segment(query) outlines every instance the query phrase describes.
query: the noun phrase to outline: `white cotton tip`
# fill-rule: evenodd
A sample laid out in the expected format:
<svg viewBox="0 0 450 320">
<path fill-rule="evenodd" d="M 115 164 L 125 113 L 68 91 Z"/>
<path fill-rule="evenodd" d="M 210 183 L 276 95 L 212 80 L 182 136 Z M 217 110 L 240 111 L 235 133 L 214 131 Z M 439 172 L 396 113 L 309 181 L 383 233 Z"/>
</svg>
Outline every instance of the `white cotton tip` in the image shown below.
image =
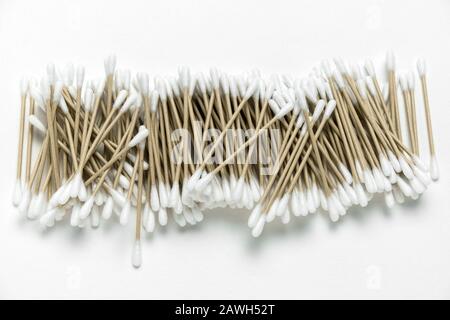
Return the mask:
<svg viewBox="0 0 450 320">
<path fill-rule="evenodd" d="M 366 86 L 364 79 L 358 79 L 356 82 L 360 95 L 363 100 L 367 100 L 368 98 Z"/>
<path fill-rule="evenodd" d="M 62 221 L 66 214 L 66 209 L 59 207 L 55 208 L 56 211 L 55 216 L 55 222 L 57 222 Z"/>
<path fill-rule="evenodd" d="M 256 224 L 261 216 L 261 205 L 259 202 L 253 209 L 248 218 L 247 224 L 249 228 L 253 228 L 257 225 Z"/>
<path fill-rule="evenodd" d="M 41 192 L 41 193 L 38 194 L 35 201 L 33 213 L 32 211 L 31 213 L 29 209 L 28 219 L 34 219 L 41 215 L 47 208 L 47 202 L 45 194 Z"/>
<path fill-rule="evenodd" d="M 356 160 L 355 162 L 355 166 L 356 172 L 358 175 L 358 176 L 363 183 L 364 181 L 364 173 L 361 165 L 359 161 L 360 160 Z"/>
<path fill-rule="evenodd" d="M 391 176 L 390 175 L 389 180 L 391 184 L 395 184 L 397 182 L 397 178 L 398 176 L 394 171 Z"/>
<path fill-rule="evenodd" d="M 371 171 L 369 169 L 365 169 L 367 170 L 364 170 L 364 183 L 368 192 L 371 193 L 375 193 L 377 190 L 377 186 L 373 176 L 372 175 Z"/>
<path fill-rule="evenodd" d="M 395 56 L 393 52 L 394 51 L 388 51 L 386 57 L 386 66 L 388 71 L 395 71 L 396 65 L 396 61 Z"/>
<path fill-rule="evenodd" d="M 172 187 L 171 191 L 170 192 L 169 201 L 170 207 L 172 207 L 174 208 L 177 204 L 179 200 L 180 196 L 180 192 L 178 183 L 175 183 Z M 155 212 L 159 210 L 154 210 Z"/>
<path fill-rule="evenodd" d="M 290 199 L 290 207 L 292 212 L 296 217 L 300 216 L 301 205 L 300 202 L 300 195 L 298 191 L 296 190 L 295 190 L 292 195 Z"/>
<path fill-rule="evenodd" d="M 101 97 L 103 94 L 106 84 L 106 79 L 104 78 L 100 78 L 96 83 L 94 93 L 96 98 L 101 98 Z"/>
<path fill-rule="evenodd" d="M 399 187 L 402 192 L 406 197 L 410 197 L 412 195 L 413 191 L 408 183 L 400 177 L 398 177 L 397 182 L 398 187 Z"/>
<path fill-rule="evenodd" d="M 396 173 L 400 173 L 402 170 L 401 166 L 399 161 L 392 151 L 388 150 L 388 155 L 389 161 L 390 161 L 393 168 Z"/>
<path fill-rule="evenodd" d="M 56 81 L 55 85 L 54 85 L 52 101 L 55 104 L 59 103 L 59 100 L 60 102 L 62 95 L 61 97 L 63 85 L 61 81 Z"/>
<path fill-rule="evenodd" d="M 85 91 L 84 98 L 84 102 L 83 106 L 85 110 L 85 111 L 89 112 L 92 110 L 93 104 L 94 94 L 92 89 L 91 88 L 87 88 Z"/>
<path fill-rule="evenodd" d="M 92 211 L 90 215 L 89 214 L 90 219 L 90 223 L 92 228 L 94 229 L 98 228 L 100 224 L 100 220 L 99 207 L 95 205 L 94 205 L 92 209 Z"/>
<path fill-rule="evenodd" d="M 203 172 L 200 170 L 196 170 L 188 180 L 187 184 L 186 185 L 187 189 L 190 191 L 194 190 L 195 186 L 202 175 Z"/>
<path fill-rule="evenodd" d="M 127 177 L 121 174 L 119 177 L 119 185 L 124 189 L 129 189 L 130 187 L 130 182 Z"/>
<path fill-rule="evenodd" d="M 133 247 L 132 258 L 132 263 L 133 267 L 137 268 L 141 267 L 142 263 L 142 253 L 140 240 L 135 240 Z"/>
<path fill-rule="evenodd" d="M 439 179 L 440 174 L 439 173 L 439 168 L 437 160 L 435 155 L 432 155 L 430 159 L 430 175 L 433 181 L 438 181 Z"/>
<path fill-rule="evenodd" d="M 347 195 L 351 201 L 352 204 L 359 204 L 358 196 L 357 195 L 354 189 L 348 184 L 343 184 L 343 187 Z"/>
<path fill-rule="evenodd" d="M 385 176 L 382 173 L 377 167 L 376 167 L 372 169 L 372 174 L 378 190 L 378 192 L 380 192 L 384 191 L 385 184 L 384 181 Z"/>
<path fill-rule="evenodd" d="M 220 82 L 222 89 L 223 93 L 226 95 L 230 93 L 230 84 L 228 76 L 225 74 L 221 74 L 220 77 Z"/>
<path fill-rule="evenodd" d="M 237 182 L 236 187 L 233 192 L 233 199 L 236 203 L 237 202 L 243 197 L 244 185 L 245 182 L 244 177 L 240 177 Z"/>
<path fill-rule="evenodd" d="M 321 99 L 319 100 L 318 100 L 315 106 L 311 121 L 313 123 L 315 123 L 318 119 L 323 110 L 324 110 L 325 106 L 325 101 Z M 330 115 L 326 116 L 325 115 L 323 116 L 327 118 Z"/>
<path fill-rule="evenodd" d="M 119 189 L 117 190 L 110 188 L 109 191 L 109 193 L 111 196 L 115 205 L 114 207 L 113 205 L 113 212 L 114 212 L 118 215 L 116 216 L 120 216 L 120 212 L 121 208 L 125 205 L 126 201 L 126 199 L 121 188 L 117 188 Z"/>
<path fill-rule="evenodd" d="M 222 185 L 223 195 L 224 201 L 228 204 L 230 204 L 232 201 L 231 190 L 229 182 L 227 179 L 222 179 L 221 183 Z"/>
<path fill-rule="evenodd" d="M 82 88 L 84 80 L 85 72 L 85 68 L 82 66 L 78 66 L 76 70 L 76 80 L 77 88 L 80 89 Z"/>
<path fill-rule="evenodd" d="M 202 220 L 203 222 L 204 216 L 201 210 L 195 207 L 194 207 L 190 209 L 192 210 L 191 211 L 194 218 L 197 223 L 201 222 Z"/>
<path fill-rule="evenodd" d="M 141 92 L 143 96 L 148 96 L 149 94 L 149 75 L 146 73 L 140 73 L 140 75 L 138 79 L 139 83 L 139 87 Z"/>
<path fill-rule="evenodd" d="M 386 192 L 384 195 L 386 207 L 390 208 L 394 207 L 395 203 L 395 199 L 393 193 L 394 192 Z"/>
<path fill-rule="evenodd" d="M 46 70 L 47 72 L 47 78 L 50 85 L 54 85 L 56 81 L 56 72 L 54 63 L 49 63 L 47 66 Z"/>
<path fill-rule="evenodd" d="M 119 111 L 121 113 L 123 113 L 140 105 L 142 101 L 136 92 L 132 92 L 126 99 Z"/>
<path fill-rule="evenodd" d="M 78 193 L 78 197 L 81 202 L 87 201 L 88 197 L 88 195 L 87 190 L 83 181 L 81 177 L 80 175 L 80 181 Z"/>
<path fill-rule="evenodd" d="M 45 112 L 45 106 L 44 99 L 38 87 L 32 86 L 29 91 L 33 99 L 40 109 Z"/>
<path fill-rule="evenodd" d="M 286 209 L 282 215 L 281 218 L 281 222 L 284 224 L 288 224 L 290 221 L 290 213 L 289 208 L 286 208 Z"/>
<path fill-rule="evenodd" d="M 281 112 L 281 108 L 278 104 L 274 99 L 270 99 L 268 102 L 270 108 L 275 115 L 276 115 Z"/>
<path fill-rule="evenodd" d="M 410 179 L 414 176 L 411 168 L 408 164 L 406 160 L 403 156 L 400 156 L 399 161 L 402 171 L 407 178 Z"/>
<path fill-rule="evenodd" d="M 72 210 L 70 220 L 70 224 L 72 227 L 76 227 L 78 226 L 80 222 L 79 213 L 81 207 L 79 203 L 76 203 L 72 208 Z"/>
<path fill-rule="evenodd" d="M 352 202 L 344 188 L 341 184 L 338 184 L 337 189 L 339 198 L 342 203 L 345 207 L 347 207 L 351 206 Z"/>
<path fill-rule="evenodd" d="M 88 199 L 82 206 L 79 213 L 79 218 L 82 220 L 86 219 L 89 215 L 90 214 L 94 204 L 94 197 L 92 196 L 91 195 Z"/>
<path fill-rule="evenodd" d="M 396 185 L 393 189 L 393 194 L 396 202 L 402 204 L 400 203 L 404 203 L 405 199 L 403 194 L 399 187 Z"/>
<path fill-rule="evenodd" d="M 353 182 L 352 175 L 345 165 L 342 162 L 338 164 L 339 170 L 348 184 L 351 184 Z"/>
<path fill-rule="evenodd" d="M 217 68 L 211 68 L 210 71 L 210 76 L 212 85 L 214 89 L 218 89 L 220 85 L 220 79 L 219 72 Z"/>
<path fill-rule="evenodd" d="M 131 205 L 130 201 L 126 201 L 120 213 L 120 219 L 119 217 L 120 224 L 124 226 L 128 224 L 129 219 L 131 211 Z"/>
<path fill-rule="evenodd" d="M 77 95 L 77 88 L 76 90 L 75 86 L 69 86 L 68 89 L 70 96 L 74 99 L 76 99 Z"/>
<path fill-rule="evenodd" d="M 113 198 L 110 196 L 108 196 L 105 202 L 102 210 L 101 217 L 105 220 L 109 220 L 112 215 L 114 203 Z"/>
<path fill-rule="evenodd" d="M 428 186 L 431 182 L 431 179 L 429 175 L 416 166 L 413 167 L 413 172 L 415 176 L 424 186 Z"/>
<path fill-rule="evenodd" d="M 184 217 L 189 225 L 195 225 L 196 223 L 196 222 L 193 216 L 192 212 L 189 207 L 185 206 L 182 213 Z"/>
<path fill-rule="evenodd" d="M 348 67 L 346 63 L 342 58 L 338 57 L 336 58 L 334 58 L 334 62 L 338 70 L 341 74 L 350 74 Z"/>
<path fill-rule="evenodd" d="M 305 192 L 301 191 L 300 193 L 299 191 L 298 203 L 299 201 L 299 215 L 304 217 L 308 215 L 309 209 L 308 211 L 307 200 Z"/>
<path fill-rule="evenodd" d="M 330 100 L 327 104 L 325 108 L 324 115 L 323 114 L 324 119 L 328 119 L 332 114 L 335 109 L 336 105 L 336 101 L 334 100 Z"/>
<path fill-rule="evenodd" d="M 340 216 L 335 203 L 333 197 L 329 197 L 327 200 L 327 204 L 329 216 L 332 222 L 336 222 L 338 221 Z"/>
<path fill-rule="evenodd" d="M 202 95 L 206 95 L 207 93 L 206 81 L 204 76 L 203 73 L 199 73 L 196 75 L 197 85 Z"/>
<path fill-rule="evenodd" d="M 52 208 L 46 212 L 40 217 L 39 222 L 43 227 L 47 227 L 52 226 L 52 225 L 54 222 L 56 212 L 56 208 Z"/>
<path fill-rule="evenodd" d="M 50 204 L 51 206 L 55 206 L 58 204 L 63 205 L 67 203 L 71 197 L 71 193 L 72 183 L 71 181 L 64 183 L 54 194 L 50 200 Z"/>
<path fill-rule="evenodd" d="M 131 140 L 128 145 L 129 148 L 133 148 L 134 147 L 140 143 L 145 141 L 145 140 L 148 136 L 149 132 L 147 128 L 144 127 L 146 126 L 141 125 L 139 128 L 138 132 Z"/>
<path fill-rule="evenodd" d="M 198 181 L 196 184 L 195 188 L 197 192 L 203 192 L 213 179 L 214 175 L 210 173 L 208 173 L 200 179 Z"/>
<path fill-rule="evenodd" d="M 18 179 L 17 179 L 14 186 L 12 200 L 14 207 L 18 207 L 21 201 L 22 195 L 22 184 L 20 180 Z"/>
<path fill-rule="evenodd" d="M 372 60 L 370 59 L 366 59 L 365 62 L 364 66 L 366 70 L 369 75 L 369 76 L 374 77 L 376 76 L 374 64 Z"/>
<path fill-rule="evenodd" d="M 419 75 L 422 76 L 426 75 L 427 68 L 426 67 L 426 62 L 424 58 L 419 58 L 417 61 L 417 70 Z"/>
<path fill-rule="evenodd" d="M 178 226 L 182 228 L 186 226 L 187 224 L 186 220 L 184 216 L 185 215 L 179 214 L 175 214 L 177 213 L 173 212 L 173 216 L 174 220 Z"/>
<path fill-rule="evenodd" d="M 383 180 L 384 184 L 383 191 L 388 192 L 390 192 L 392 189 L 392 185 L 390 181 L 387 177 L 383 176 Z"/>
<path fill-rule="evenodd" d="M 102 206 L 104 204 L 105 200 L 105 195 L 102 190 L 99 190 L 95 196 L 94 200 L 94 204 L 97 206 Z"/>
<path fill-rule="evenodd" d="M 319 193 L 320 201 L 320 205 L 323 210 L 327 211 L 329 209 L 328 206 L 328 202 L 327 198 L 326 198 L 324 193 L 323 190 L 320 190 Z"/>
<path fill-rule="evenodd" d="M 29 218 L 34 216 L 36 209 L 35 211 L 36 206 L 37 196 L 33 196 L 32 194 L 31 198 L 27 214 L 27 218 L 31 219 L 32 218 Z"/>
<path fill-rule="evenodd" d="M 126 90 L 121 90 L 118 94 L 112 106 L 113 109 L 117 109 L 121 108 L 124 103 L 127 99 L 128 95 L 128 91 Z"/>
<path fill-rule="evenodd" d="M 260 216 L 256 224 L 253 228 L 251 233 L 253 237 L 258 238 L 261 234 L 264 228 L 265 223 L 266 221 L 265 216 Z"/>
<path fill-rule="evenodd" d="M 366 207 L 368 203 L 368 200 L 363 188 L 361 184 L 356 184 L 354 187 L 355 192 L 358 199 L 358 203 L 363 207 Z"/>
<path fill-rule="evenodd" d="M 340 216 L 344 216 L 346 214 L 346 210 L 345 207 L 340 200 L 338 195 L 335 191 L 331 196 L 333 197 L 333 200 L 336 208 Z"/>
<path fill-rule="evenodd" d="M 368 77 L 365 78 L 366 85 L 369 92 L 373 97 L 377 96 L 377 91 L 374 82 L 372 78 L 368 76 Z"/>
<path fill-rule="evenodd" d="M 34 127 L 36 129 L 43 134 L 46 134 L 47 130 L 47 127 L 40 121 L 36 115 L 29 115 L 28 118 L 28 123 Z"/>
<path fill-rule="evenodd" d="M 169 198 L 168 200 L 169 195 L 166 193 L 167 189 L 163 182 L 160 182 L 158 186 L 159 204 L 163 207 L 168 207 L 169 205 Z"/>
<path fill-rule="evenodd" d="M 260 200 L 261 194 L 258 182 L 257 182 L 256 178 L 252 177 L 250 180 L 250 192 L 254 202 L 256 202 Z"/>
<path fill-rule="evenodd" d="M 246 100 L 252 97 L 258 89 L 258 83 L 257 79 L 253 79 L 247 88 L 244 94 L 243 99 Z"/>
<path fill-rule="evenodd" d="M 27 213 L 31 199 L 31 190 L 24 186 L 20 202 L 18 208 L 18 209 L 20 213 L 25 215 Z"/>
<path fill-rule="evenodd" d="M 156 219 L 155 218 L 155 214 L 150 208 L 149 204 L 147 202 L 144 207 L 144 213 L 146 213 L 146 218 L 144 221 L 144 229 L 148 232 L 150 233 L 154 231 L 156 222 L 155 224 Z"/>
<path fill-rule="evenodd" d="M 275 218 L 277 213 L 277 209 L 279 204 L 279 198 L 275 199 L 268 211 L 266 217 L 266 222 L 268 223 L 272 222 Z"/>
<path fill-rule="evenodd" d="M 319 190 L 316 183 L 313 183 L 312 186 L 312 200 L 313 198 L 315 208 L 318 208 L 320 205 L 320 197 Z"/>
<path fill-rule="evenodd" d="M 382 154 L 379 157 L 379 159 L 382 171 L 384 175 L 388 177 L 392 175 L 393 169 L 391 164 L 387 158 Z"/>
<path fill-rule="evenodd" d="M 72 179 L 69 183 L 70 187 L 70 197 L 72 198 L 76 198 L 78 194 L 80 187 L 82 181 L 81 174 L 77 173 Z M 69 189 L 69 186 L 68 187 Z"/>
<path fill-rule="evenodd" d="M 333 71 L 332 69 L 331 62 L 328 60 L 323 60 L 321 63 L 321 68 L 323 72 L 327 78 L 331 78 L 332 76 Z"/>
<path fill-rule="evenodd" d="M 214 201 L 219 202 L 223 201 L 224 197 L 224 195 L 221 184 L 220 183 L 216 178 L 213 182 L 212 188 L 213 190 L 213 197 Z"/>
<path fill-rule="evenodd" d="M 162 226 L 166 226 L 168 221 L 168 219 L 167 212 L 165 208 L 160 208 L 158 212 L 158 220 L 160 225 Z"/>
<path fill-rule="evenodd" d="M 282 217 L 285 212 L 288 211 L 288 206 L 290 198 L 290 194 L 286 193 L 281 198 L 277 207 L 277 209 L 276 216 L 281 217 Z"/>
<path fill-rule="evenodd" d="M 62 96 L 59 101 L 59 104 L 58 105 L 61 110 L 66 116 L 68 112 L 69 112 L 67 104 L 65 101 L 65 100 Z"/>
<path fill-rule="evenodd" d="M 71 183 L 69 182 L 63 182 L 59 189 L 56 190 L 50 198 L 49 203 L 50 207 L 55 207 L 58 205 L 64 205 L 70 199 L 70 195 Z"/>
<path fill-rule="evenodd" d="M 316 209 L 315 203 L 313 198 L 311 190 L 307 190 L 306 195 L 306 202 L 307 208 L 309 213 L 314 213 Z"/>
<path fill-rule="evenodd" d="M 412 155 L 412 159 L 416 167 L 417 166 L 421 171 L 426 172 L 430 171 L 429 170 L 429 168 L 422 162 L 418 156 L 414 155 Z"/>
<path fill-rule="evenodd" d="M 416 193 L 420 195 L 421 194 L 426 190 L 426 186 L 423 184 L 421 182 L 418 178 L 414 176 L 413 178 L 409 179 L 409 183 L 411 187 L 414 191 Z"/>
<path fill-rule="evenodd" d="M 150 196 L 150 201 L 151 209 L 156 212 L 160 209 L 160 201 L 158 192 L 158 188 L 154 185 L 151 187 Z M 179 195 L 178 196 L 179 198 Z"/>
</svg>

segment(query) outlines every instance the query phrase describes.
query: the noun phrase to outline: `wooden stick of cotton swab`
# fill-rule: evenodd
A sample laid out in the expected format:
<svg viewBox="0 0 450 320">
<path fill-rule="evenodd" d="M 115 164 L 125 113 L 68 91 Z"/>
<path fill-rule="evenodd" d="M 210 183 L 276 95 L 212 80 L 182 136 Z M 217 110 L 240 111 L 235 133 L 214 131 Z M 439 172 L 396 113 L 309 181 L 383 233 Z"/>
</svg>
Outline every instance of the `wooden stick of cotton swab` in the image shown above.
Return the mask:
<svg viewBox="0 0 450 320">
<path fill-rule="evenodd" d="M 13 197 L 12 201 L 14 206 L 19 206 L 21 200 L 22 188 L 22 180 L 21 182 L 22 174 L 22 167 L 23 149 L 24 131 L 24 127 L 26 107 L 26 100 L 28 89 L 28 81 L 24 77 L 21 81 L 20 87 L 21 101 L 19 125 L 18 153 L 16 165 L 17 166 L 16 179 L 15 185 L 13 191 Z"/>
<path fill-rule="evenodd" d="M 424 59 L 420 58 L 417 62 L 417 69 L 420 77 L 423 99 L 426 120 L 428 141 L 429 150 L 430 158 L 430 174 L 433 180 L 436 181 L 439 179 L 439 169 L 435 149 L 433 134 L 431 118 L 431 114 L 429 105 L 428 90 L 427 86 L 426 63 Z"/>
</svg>

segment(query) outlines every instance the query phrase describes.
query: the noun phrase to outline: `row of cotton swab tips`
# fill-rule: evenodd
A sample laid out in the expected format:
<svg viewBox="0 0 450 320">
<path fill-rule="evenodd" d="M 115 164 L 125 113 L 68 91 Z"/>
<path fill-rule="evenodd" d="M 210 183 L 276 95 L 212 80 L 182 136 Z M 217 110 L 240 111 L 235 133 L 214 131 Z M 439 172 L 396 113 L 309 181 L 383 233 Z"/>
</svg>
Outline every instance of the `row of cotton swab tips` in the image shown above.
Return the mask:
<svg viewBox="0 0 450 320">
<path fill-rule="evenodd" d="M 170 214 L 179 226 L 194 225 L 202 221 L 204 210 L 218 207 L 245 208 L 252 210 L 248 222 L 253 236 L 258 237 L 266 224 L 278 217 L 287 224 L 292 216 L 305 216 L 321 208 L 328 213 L 332 221 L 337 221 L 353 205 L 366 206 L 374 193 L 383 193 L 388 207 L 403 202 L 405 196 L 416 199 L 438 175 L 428 99 L 425 61 L 419 60 L 417 64 L 427 125 L 430 166 L 425 165 L 420 158 L 418 124 L 415 93 L 416 74 L 396 75 L 394 55 L 387 54 L 387 84 L 377 77 L 372 61 L 367 60 L 364 66 L 352 65 L 351 70 L 342 59 L 334 59 L 334 65 L 326 61 L 305 79 L 274 75 L 265 80 L 257 70 L 241 75 L 230 75 L 212 68 L 209 73 L 192 75 L 188 68 L 180 68 L 176 77 L 156 77 L 151 81 L 146 73 L 138 73 L 132 78 L 129 71 L 117 70 L 115 56 L 105 59 L 106 76 L 95 81 L 84 81 L 84 67 L 75 68 L 70 63 L 59 73 L 51 63 L 41 81 L 24 80 L 21 85 L 21 104 L 16 183 L 12 203 L 30 219 L 38 219 L 44 227 L 52 227 L 67 216 L 72 226 L 83 228 L 88 222 L 95 228 L 116 214 L 121 225 L 126 225 L 135 212 L 135 242 L 133 252 L 133 266 L 141 266 L 141 229 L 152 233 L 158 221 L 161 226 L 166 226 Z M 33 141 L 41 141 L 38 151 L 33 152 Z"/>
</svg>

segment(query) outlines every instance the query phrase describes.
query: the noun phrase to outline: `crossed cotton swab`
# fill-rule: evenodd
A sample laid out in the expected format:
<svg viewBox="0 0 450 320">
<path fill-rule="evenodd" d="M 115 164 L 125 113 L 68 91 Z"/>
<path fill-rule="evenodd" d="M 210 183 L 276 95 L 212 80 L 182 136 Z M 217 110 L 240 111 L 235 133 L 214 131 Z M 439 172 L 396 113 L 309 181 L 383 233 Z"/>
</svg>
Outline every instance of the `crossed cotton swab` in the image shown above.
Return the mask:
<svg viewBox="0 0 450 320">
<path fill-rule="evenodd" d="M 401 73 L 398 78 L 403 99 L 398 100 L 396 62 L 391 51 L 386 60 L 388 81 L 384 84 L 377 75 L 372 60 L 366 60 L 363 66 L 351 65 L 339 58 L 332 63 L 326 60 L 306 78 L 296 79 L 287 75 L 275 75 L 266 81 L 258 70 L 242 75 L 229 75 L 212 67 L 208 75 L 200 73 L 194 75 L 187 67 L 181 67 L 176 77 L 155 77 L 153 82 L 145 72 L 132 77 L 129 71 L 116 70 L 116 59 L 113 55 L 105 59 L 105 76 L 94 82 L 85 79 L 84 67 L 69 64 L 59 73 L 52 63 L 47 66 L 46 75 L 40 82 L 23 80 L 21 84 L 21 98 L 16 182 L 13 193 L 13 204 L 30 219 L 38 219 L 42 226 L 51 227 L 67 217 L 73 227 L 82 228 L 89 223 L 95 229 L 105 220 L 113 219 L 115 213 L 120 224 L 126 225 L 135 213 L 135 228 L 132 263 L 135 268 L 142 265 L 142 231 L 153 232 L 157 225 L 166 226 L 171 218 L 180 227 L 195 225 L 205 219 L 202 210 L 225 206 L 251 209 L 248 224 L 254 237 L 260 236 L 266 224 L 278 219 L 287 224 L 293 217 L 303 217 L 320 209 L 327 211 L 332 221 L 337 221 L 354 205 L 365 207 L 375 193 L 383 194 L 388 207 L 404 202 L 406 196 L 415 200 L 425 191 L 431 181 L 439 178 L 430 112 L 425 63 L 423 59 L 418 60 L 417 65 L 422 91 L 430 159 L 430 170 L 420 159 L 417 104 L 415 98 L 415 78 L 413 73 Z M 408 145 L 403 142 L 400 107 L 401 100 L 405 109 Z M 33 143 L 36 139 L 41 142 L 33 161 Z M 22 172 L 25 147 L 25 177 Z"/>
</svg>

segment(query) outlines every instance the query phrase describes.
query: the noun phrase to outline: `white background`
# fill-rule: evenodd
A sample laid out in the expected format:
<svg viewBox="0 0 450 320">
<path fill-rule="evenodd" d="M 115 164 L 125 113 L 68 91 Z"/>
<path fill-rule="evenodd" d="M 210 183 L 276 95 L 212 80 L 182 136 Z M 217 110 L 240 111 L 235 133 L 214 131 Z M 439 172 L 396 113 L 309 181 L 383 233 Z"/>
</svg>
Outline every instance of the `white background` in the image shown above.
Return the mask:
<svg viewBox="0 0 450 320">
<path fill-rule="evenodd" d="M 0 132 L 1 136 L 0 221 L 0 298 L 351 298 L 450 298 L 450 209 L 449 195 L 450 149 L 448 144 L 450 108 L 450 0 L 409 1 L 370 0 L 366 1 L 264 1 L 260 0 L 194 1 L 98 1 L 48 0 L 34 1 L 0 0 L 0 83 L 1 101 Z M 442 175 L 439 183 L 431 185 L 419 201 L 402 205 L 388 212 L 378 199 L 365 209 L 353 209 L 338 224 L 331 224 L 323 214 L 295 220 L 289 225 L 271 224 L 260 239 L 254 241 L 246 227 L 248 213 L 228 210 L 208 214 L 202 225 L 186 230 L 180 230 L 173 226 L 147 237 L 143 244 L 144 264 L 140 270 L 132 269 L 130 259 L 133 230 L 109 224 L 97 230 L 74 230 L 64 225 L 43 233 L 36 223 L 19 216 L 11 206 L 11 193 L 14 180 L 19 109 L 19 79 L 23 74 L 40 75 L 51 60 L 60 65 L 69 61 L 86 64 L 88 76 L 100 76 L 103 71 L 103 57 L 113 52 L 118 55 L 118 67 L 149 71 L 152 75 L 175 73 L 178 65 L 189 65 L 195 70 L 206 70 L 213 65 L 228 71 L 239 71 L 259 67 L 264 73 L 281 72 L 296 75 L 307 74 L 312 67 L 323 59 L 338 56 L 354 61 L 362 61 L 368 55 L 381 65 L 386 49 L 395 49 L 401 69 L 410 68 L 418 55 L 426 57 L 429 64 L 429 87 L 435 137 Z"/>
</svg>

